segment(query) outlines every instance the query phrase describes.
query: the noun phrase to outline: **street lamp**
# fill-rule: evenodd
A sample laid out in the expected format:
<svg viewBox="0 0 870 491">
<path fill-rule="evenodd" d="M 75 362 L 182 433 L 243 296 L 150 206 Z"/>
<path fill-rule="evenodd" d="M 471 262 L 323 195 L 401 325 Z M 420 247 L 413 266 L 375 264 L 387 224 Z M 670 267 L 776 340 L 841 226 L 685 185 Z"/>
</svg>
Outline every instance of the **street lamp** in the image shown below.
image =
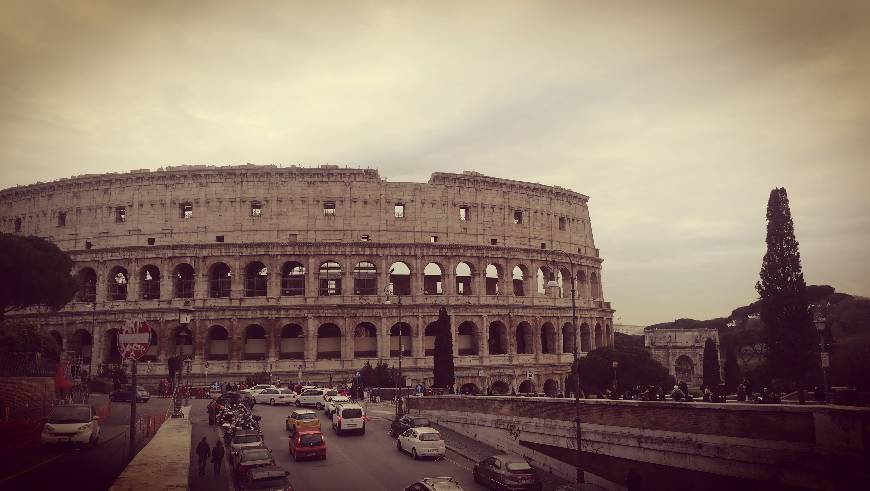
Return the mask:
<svg viewBox="0 0 870 491">
<path fill-rule="evenodd" d="M 561 285 L 557 285 L 555 281 L 556 262 L 553 256 L 556 254 L 563 254 L 570 265 L 571 287 L 572 323 L 574 334 L 573 359 L 573 365 L 572 370 L 575 382 L 575 415 L 576 437 L 576 453 L 575 457 L 576 473 L 576 483 L 585 483 L 584 473 L 581 464 L 581 458 L 582 454 L 581 443 L 580 402 L 579 357 L 579 345 L 580 335 L 577 324 L 576 301 L 576 278 L 574 268 L 574 263 L 569 253 L 559 249 L 553 249 L 548 251 L 545 257 L 546 261 L 551 263 L 553 270 L 551 279 L 547 284 L 547 290 L 555 292 L 555 287 L 561 288 Z"/>
<path fill-rule="evenodd" d="M 401 402 L 400 389 L 400 383 L 402 380 L 403 334 L 401 315 L 401 296 L 395 292 L 393 283 L 390 283 L 383 289 L 386 296 L 385 304 L 389 305 L 391 302 L 389 297 L 396 297 L 397 301 L 397 309 L 399 333 L 399 347 L 398 370 L 398 377 L 396 381 L 395 414 L 397 421 L 403 414 L 403 410 Z"/>
<path fill-rule="evenodd" d="M 181 409 L 182 403 L 181 387 L 183 378 L 183 372 L 185 369 L 190 370 L 189 360 L 184 360 L 183 348 L 185 339 L 185 331 L 187 326 L 191 322 L 194 309 L 189 306 L 189 301 L 185 301 L 185 306 L 179 309 L 179 324 L 181 325 L 176 335 L 177 355 L 174 364 L 176 371 L 176 378 L 173 402 L 174 404 L 172 418 L 183 417 Z"/>
<path fill-rule="evenodd" d="M 618 385 L 617 378 L 617 369 L 619 364 L 618 361 L 613 360 L 612 364 L 613 372 L 613 387 L 614 395 L 616 395 L 616 393 Z"/>
<path fill-rule="evenodd" d="M 815 307 L 813 322 L 819 334 L 820 340 L 820 366 L 823 376 L 823 389 L 825 396 L 825 402 L 828 402 L 829 398 L 827 371 L 830 364 L 830 356 L 826 349 L 826 345 L 824 336 L 824 332 L 826 325 L 825 306 L 820 305 Z"/>
</svg>

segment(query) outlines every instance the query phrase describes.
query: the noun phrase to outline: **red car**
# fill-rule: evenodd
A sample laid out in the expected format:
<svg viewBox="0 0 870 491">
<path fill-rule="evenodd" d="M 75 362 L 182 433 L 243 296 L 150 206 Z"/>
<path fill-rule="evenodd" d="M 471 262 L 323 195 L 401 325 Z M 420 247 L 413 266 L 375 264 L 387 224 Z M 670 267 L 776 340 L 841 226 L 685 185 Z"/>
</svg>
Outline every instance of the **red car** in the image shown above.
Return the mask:
<svg viewBox="0 0 870 491">
<path fill-rule="evenodd" d="M 322 434 L 319 430 L 299 430 L 289 438 L 289 453 L 293 456 L 294 460 L 297 460 L 308 457 L 320 458 L 322 460 L 326 460 L 326 445 L 325 440 Z"/>
</svg>

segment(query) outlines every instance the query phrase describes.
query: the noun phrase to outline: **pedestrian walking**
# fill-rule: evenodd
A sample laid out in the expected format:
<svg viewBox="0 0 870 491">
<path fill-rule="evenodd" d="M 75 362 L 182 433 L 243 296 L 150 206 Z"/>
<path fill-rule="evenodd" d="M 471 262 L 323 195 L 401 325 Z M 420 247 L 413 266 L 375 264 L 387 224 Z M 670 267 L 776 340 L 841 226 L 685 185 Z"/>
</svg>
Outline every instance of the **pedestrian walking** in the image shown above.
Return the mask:
<svg viewBox="0 0 870 491">
<path fill-rule="evenodd" d="M 198 457 L 199 473 L 201 476 L 205 476 L 206 472 L 206 463 L 208 458 L 211 453 L 211 449 L 209 445 L 206 440 L 206 437 L 202 437 L 201 441 L 199 443 L 196 448 L 196 453 Z"/>
<path fill-rule="evenodd" d="M 221 465 L 225 454 L 224 447 L 222 442 L 219 438 L 212 450 L 211 456 L 214 470 L 214 476 L 220 475 L 221 471 Z"/>
</svg>

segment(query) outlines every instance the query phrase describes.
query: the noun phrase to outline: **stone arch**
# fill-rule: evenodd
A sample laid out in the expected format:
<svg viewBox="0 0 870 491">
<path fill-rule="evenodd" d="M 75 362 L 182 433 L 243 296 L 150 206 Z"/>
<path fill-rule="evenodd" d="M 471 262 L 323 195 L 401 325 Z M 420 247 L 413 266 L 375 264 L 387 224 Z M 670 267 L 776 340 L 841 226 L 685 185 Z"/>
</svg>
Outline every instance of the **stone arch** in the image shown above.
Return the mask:
<svg viewBox="0 0 870 491">
<path fill-rule="evenodd" d="M 59 331 L 55 330 L 50 330 L 48 334 L 49 334 L 58 346 L 58 356 L 61 352 L 65 351 L 63 341 L 63 337 Z"/>
<path fill-rule="evenodd" d="M 261 261 L 253 261 L 246 264 L 245 271 L 244 294 L 247 297 L 259 297 L 268 295 L 268 284 L 269 272 L 267 267 Z"/>
<path fill-rule="evenodd" d="M 179 354 L 179 349 L 184 358 L 192 358 L 194 354 L 194 345 L 193 334 L 191 330 L 188 326 L 180 325 L 174 329 L 174 334 L 173 338 L 174 342 L 173 349 L 173 355 Z"/>
<path fill-rule="evenodd" d="M 532 380 L 526 379 L 521 382 L 517 390 L 518 393 L 527 394 L 536 392 L 534 384 Z"/>
<path fill-rule="evenodd" d="M 194 268 L 189 263 L 180 263 L 174 268 L 173 275 L 173 294 L 174 298 L 194 298 L 196 275 Z"/>
<path fill-rule="evenodd" d="M 76 353 L 76 355 L 80 357 L 84 363 L 90 364 L 90 360 L 92 355 L 93 341 L 91 334 L 87 330 L 81 329 L 77 329 L 70 338 L 67 349 Z"/>
<path fill-rule="evenodd" d="M 558 270 L 557 279 L 560 288 L 561 298 L 570 298 L 571 286 L 571 280 L 572 276 L 570 271 L 565 267 L 563 267 Z"/>
<path fill-rule="evenodd" d="M 544 384 L 544 392 L 546 396 L 551 397 L 556 397 L 558 390 L 558 384 L 555 380 L 551 379 L 547 379 Z"/>
<path fill-rule="evenodd" d="M 121 355 L 118 346 L 117 340 L 119 332 L 119 329 L 115 328 L 110 328 L 105 332 L 104 339 L 104 363 L 116 364 L 121 362 Z"/>
<path fill-rule="evenodd" d="M 337 261 L 329 260 L 320 264 L 319 271 L 319 296 L 337 296 L 342 294 L 342 267 Z"/>
<path fill-rule="evenodd" d="M 542 266 L 537 269 L 536 276 L 537 293 L 540 295 L 544 295 L 547 294 L 546 290 L 546 286 L 549 281 L 555 279 L 553 272 L 548 266 Z"/>
<path fill-rule="evenodd" d="M 206 355 L 207 359 L 217 361 L 224 360 L 228 360 L 229 354 L 229 335 L 227 329 L 220 325 L 214 325 L 209 328 L 207 336 Z"/>
<path fill-rule="evenodd" d="M 556 353 L 556 342 L 557 340 L 555 327 L 549 322 L 545 322 L 541 328 L 541 353 Z"/>
<path fill-rule="evenodd" d="M 510 385 L 506 382 L 502 380 L 495 380 L 490 387 L 490 390 L 493 395 L 507 395 L 510 391 Z"/>
<path fill-rule="evenodd" d="M 423 279 L 424 295 L 443 295 L 443 272 L 444 270 L 440 264 L 434 262 L 430 262 L 425 267 L 423 271 Z"/>
<path fill-rule="evenodd" d="M 503 275 L 503 271 L 500 265 L 493 263 L 491 263 L 486 266 L 485 275 L 485 295 L 501 295 L 500 286 L 500 282 Z"/>
<path fill-rule="evenodd" d="M 291 323 L 283 326 L 280 333 L 279 359 L 304 359 L 304 350 L 305 346 L 304 331 L 302 327 L 297 324 Z"/>
<path fill-rule="evenodd" d="M 573 325 L 570 323 L 565 323 L 562 327 L 562 353 L 573 353 L 575 348 L 575 338 L 576 334 Z"/>
<path fill-rule="evenodd" d="M 390 357 L 398 357 L 400 348 L 401 346 L 402 356 L 404 357 L 411 356 L 412 350 L 412 330 L 410 325 L 404 322 L 398 322 L 391 327 L 389 333 L 390 341 Z"/>
<path fill-rule="evenodd" d="M 96 301 L 97 275 L 93 268 L 86 267 L 79 270 L 77 274 L 79 285 L 78 295 L 77 297 L 78 301 L 92 303 Z"/>
<path fill-rule="evenodd" d="M 216 262 L 209 267 L 209 296 L 212 298 L 217 298 L 230 297 L 232 285 L 232 273 L 231 269 L 226 263 L 220 262 Z"/>
<path fill-rule="evenodd" d="M 437 334 L 438 328 L 438 320 L 431 322 L 425 327 L 424 332 L 424 356 L 434 356 L 435 346 L 435 339 Z"/>
<path fill-rule="evenodd" d="M 455 268 L 455 291 L 457 295 L 473 295 L 472 284 L 474 273 L 473 265 L 469 262 L 465 261 L 460 261 Z"/>
<path fill-rule="evenodd" d="M 361 322 L 354 329 L 354 358 L 362 358 L 364 357 L 373 358 L 378 356 L 378 342 L 377 329 L 375 325 L 369 322 Z"/>
<path fill-rule="evenodd" d="M 598 348 L 604 347 L 605 345 L 603 338 L 603 331 L 602 327 L 600 323 L 595 323 L 594 334 L 595 347 Z"/>
<path fill-rule="evenodd" d="M 160 283 L 161 279 L 160 275 L 160 271 L 158 267 L 152 264 L 148 264 L 141 268 L 139 276 L 140 286 L 140 298 L 144 300 L 155 299 L 160 299 Z"/>
<path fill-rule="evenodd" d="M 692 383 L 695 375 L 695 364 L 689 356 L 685 355 L 681 355 L 675 359 L 674 370 L 676 381 L 681 382 Z"/>
<path fill-rule="evenodd" d="M 590 329 L 588 324 L 584 322 L 580 327 L 580 346 L 581 352 L 587 352 L 591 351 Z"/>
<path fill-rule="evenodd" d="M 578 270 L 576 274 L 577 287 L 578 293 L 578 297 L 583 298 L 588 298 L 589 295 L 586 291 L 586 283 L 587 283 L 585 270 Z"/>
<path fill-rule="evenodd" d="M 404 262 L 398 261 L 389 266 L 388 273 L 388 279 L 393 294 L 398 295 L 411 295 L 411 268 Z"/>
<path fill-rule="evenodd" d="M 591 272 L 589 279 L 592 299 L 601 299 L 601 287 L 599 277 L 596 272 Z"/>
<path fill-rule="evenodd" d="M 375 264 L 369 261 L 362 261 L 357 263 L 353 270 L 353 290 L 355 295 L 378 295 L 377 277 L 378 273 Z"/>
<path fill-rule="evenodd" d="M 457 352 L 459 356 L 478 355 L 478 329 L 475 323 L 471 321 L 463 321 L 457 328 L 456 345 L 457 343 Z"/>
<path fill-rule="evenodd" d="M 305 268 L 301 263 L 294 261 L 288 261 L 283 264 L 281 272 L 281 294 L 285 296 L 305 296 Z"/>
<path fill-rule="evenodd" d="M 528 289 L 528 269 L 525 265 L 519 264 L 512 269 L 512 284 L 514 296 L 526 296 Z"/>
<path fill-rule="evenodd" d="M 341 349 L 342 335 L 341 330 L 335 323 L 326 323 L 319 326 L 317 333 L 317 359 L 341 359 Z"/>
<path fill-rule="evenodd" d="M 108 300 L 126 300 L 128 293 L 129 274 L 126 268 L 120 266 L 116 266 L 111 269 L 108 278 Z"/>
<path fill-rule="evenodd" d="M 469 395 L 475 395 L 480 394 L 480 388 L 476 384 L 472 383 L 465 383 L 460 387 L 459 392 L 460 394 Z"/>
<path fill-rule="evenodd" d="M 248 360 L 264 360 L 266 357 L 267 343 L 265 330 L 260 324 L 250 324 L 245 328 L 244 335 L 244 354 L 243 359 Z"/>
<path fill-rule="evenodd" d="M 530 324 L 525 321 L 521 321 L 516 328 L 515 340 L 516 344 L 516 352 L 519 354 L 530 354 L 534 352 L 533 330 Z"/>
<path fill-rule="evenodd" d="M 507 329 L 501 321 L 494 321 L 490 323 L 488 330 L 487 343 L 488 341 L 489 354 L 494 355 L 502 355 L 508 353 L 508 340 Z"/>
</svg>

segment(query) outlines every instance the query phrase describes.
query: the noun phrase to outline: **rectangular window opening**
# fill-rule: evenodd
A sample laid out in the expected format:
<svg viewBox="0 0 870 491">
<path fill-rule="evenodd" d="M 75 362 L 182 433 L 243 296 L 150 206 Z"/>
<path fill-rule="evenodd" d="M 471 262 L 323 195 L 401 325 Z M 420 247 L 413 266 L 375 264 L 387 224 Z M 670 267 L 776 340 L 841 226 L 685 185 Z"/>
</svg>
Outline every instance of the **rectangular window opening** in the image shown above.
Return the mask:
<svg viewBox="0 0 870 491">
<path fill-rule="evenodd" d="M 124 207 L 116 207 L 115 210 L 115 220 L 117 223 L 121 223 L 126 221 L 126 208 Z"/>
<path fill-rule="evenodd" d="M 288 241 L 291 242 L 296 242 L 298 239 L 298 234 L 293 233 L 289 233 L 291 234 L 288 234 Z"/>
<path fill-rule="evenodd" d="M 404 218 L 405 214 L 405 205 L 402 203 L 396 203 L 394 206 L 394 214 L 395 218 Z"/>
<path fill-rule="evenodd" d="M 57 225 L 58 227 L 62 227 L 66 226 L 67 213 L 65 212 L 59 212 L 57 218 Z"/>
<path fill-rule="evenodd" d="M 323 202 L 323 211 L 325 216 L 334 216 L 336 211 L 336 203 L 333 201 L 327 201 Z"/>
<path fill-rule="evenodd" d="M 366 242 L 370 241 L 370 235 L 366 234 L 362 234 L 360 239 L 361 241 Z"/>
<path fill-rule="evenodd" d="M 494 238 L 490 239 L 490 244 L 493 245 L 497 245 L 498 243 L 498 239 Z"/>
<path fill-rule="evenodd" d="M 85 249 L 88 250 L 92 249 L 93 245 L 91 241 L 85 241 Z"/>
<path fill-rule="evenodd" d="M 434 235 L 430 236 L 430 242 L 433 243 L 437 243 L 438 241 L 438 237 L 437 235 Z"/>
<path fill-rule="evenodd" d="M 542 242 L 540 245 L 541 250 L 542 249 L 546 249 L 546 243 Z"/>
<path fill-rule="evenodd" d="M 215 236 L 215 242 L 222 243 L 224 242 L 224 236 L 222 235 L 217 235 L 219 236 Z"/>
<path fill-rule="evenodd" d="M 181 217 L 185 219 L 188 219 L 193 217 L 193 205 L 190 203 L 184 203 L 180 205 Z"/>
<path fill-rule="evenodd" d="M 255 201 L 251 203 L 251 217 L 260 217 L 262 214 L 262 203 Z"/>
<path fill-rule="evenodd" d="M 563 230 L 562 231 L 566 230 L 566 221 L 565 217 L 559 217 L 559 223 L 558 221 L 559 230 Z"/>
<path fill-rule="evenodd" d="M 520 210 L 515 210 L 513 213 L 513 219 L 515 224 L 522 224 L 523 222 L 523 212 Z"/>
<path fill-rule="evenodd" d="M 147 244 L 150 245 L 155 245 L 156 241 L 156 239 L 152 237 L 151 237 L 147 239 Z"/>
<path fill-rule="evenodd" d="M 468 221 L 470 217 L 470 207 L 468 206 L 460 206 L 459 209 L 459 217 L 461 221 Z"/>
</svg>

